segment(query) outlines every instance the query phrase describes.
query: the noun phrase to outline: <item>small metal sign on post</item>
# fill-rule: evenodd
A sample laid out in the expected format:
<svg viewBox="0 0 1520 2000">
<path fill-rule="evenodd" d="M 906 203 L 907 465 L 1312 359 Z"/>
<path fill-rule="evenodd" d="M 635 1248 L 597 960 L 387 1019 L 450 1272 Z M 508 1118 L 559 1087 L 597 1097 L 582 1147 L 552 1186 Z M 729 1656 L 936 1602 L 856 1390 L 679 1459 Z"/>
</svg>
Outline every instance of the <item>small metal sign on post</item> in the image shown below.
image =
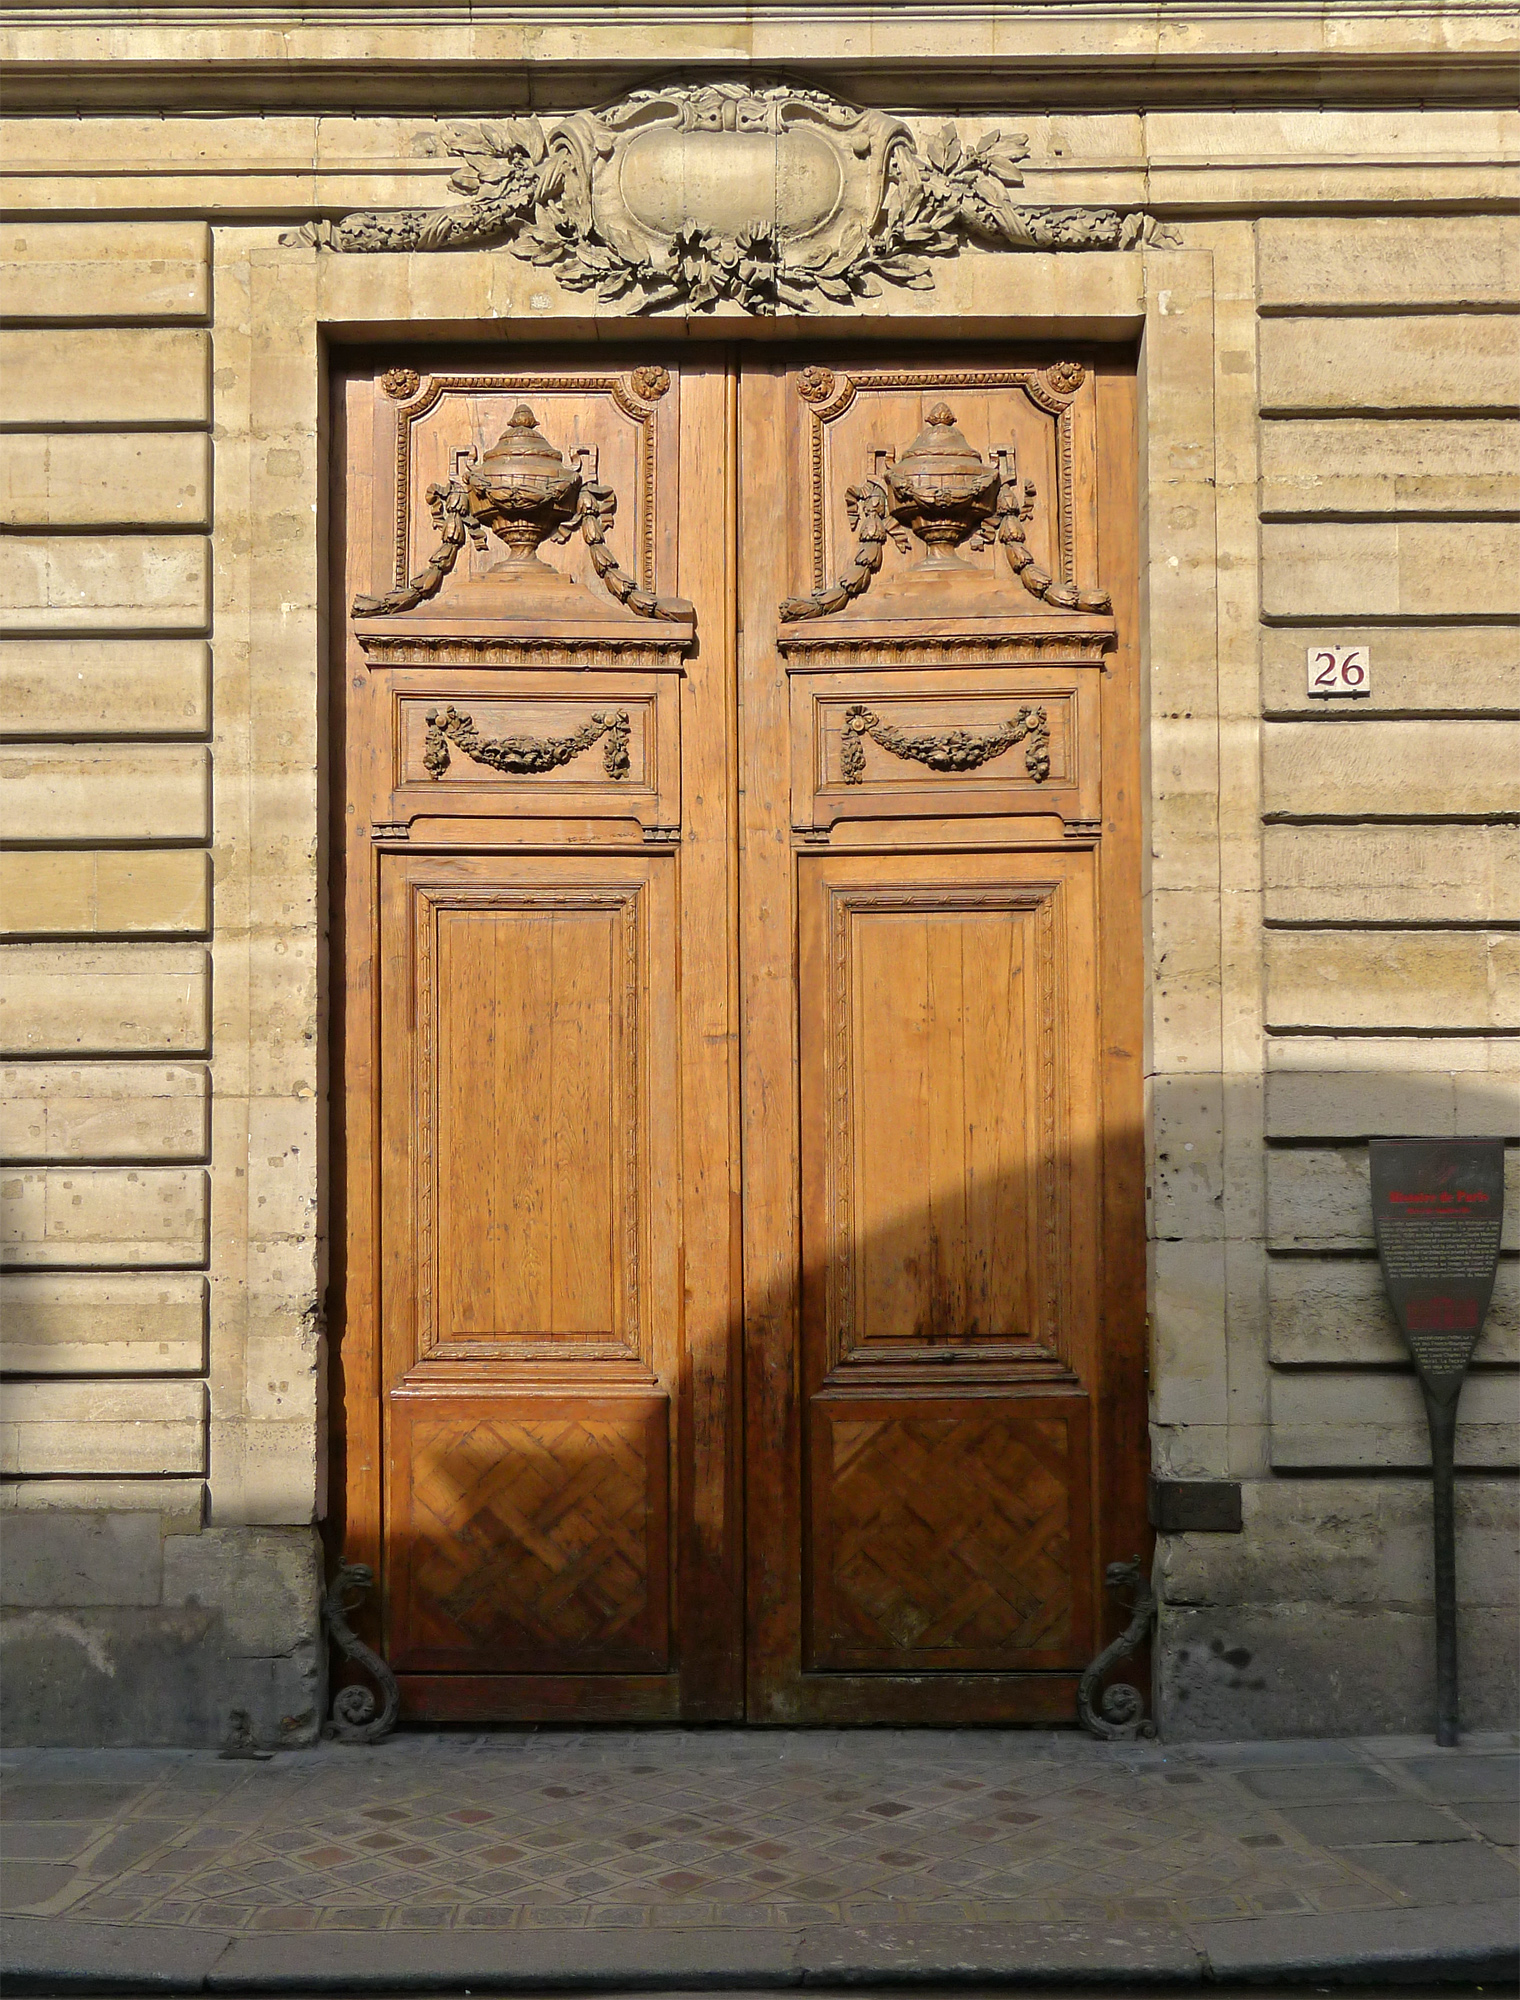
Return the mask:
<svg viewBox="0 0 1520 2000">
<path fill-rule="evenodd" d="M 1375 1140 L 1371 1142 L 1371 1194 L 1377 1245 L 1385 1286 L 1401 1333 L 1413 1357 L 1425 1399 L 1432 1453 L 1437 1666 L 1437 1743 L 1445 1747 L 1459 1741 L 1455 1561 L 1454 1468 L 1457 1404 L 1493 1291 L 1502 1232 L 1505 1150 L 1501 1140 L 1434 1140 Z"/>
</svg>

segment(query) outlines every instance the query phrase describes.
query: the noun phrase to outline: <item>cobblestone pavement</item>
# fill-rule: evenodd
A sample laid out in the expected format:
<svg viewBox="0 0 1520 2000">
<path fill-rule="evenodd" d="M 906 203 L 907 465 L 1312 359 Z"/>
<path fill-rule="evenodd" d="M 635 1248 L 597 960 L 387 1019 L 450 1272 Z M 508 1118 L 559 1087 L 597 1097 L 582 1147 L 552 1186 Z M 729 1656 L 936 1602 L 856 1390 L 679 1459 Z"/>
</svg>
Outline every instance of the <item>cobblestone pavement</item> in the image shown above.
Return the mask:
<svg viewBox="0 0 1520 2000">
<path fill-rule="evenodd" d="M 1455 1752 L 1408 1740 L 1168 1748 L 1100 1745 L 1073 1734 L 963 1731 L 785 1732 L 720 1730 L 406 1734 L 371 1749 L 333 1746 L 252 1763 L 176 1751 L 11 1751 L 4 1756 L 5 1910 L 86 1925 L 201 1928 L 223 1932 L 719 1929 L 1136 1920 L 1160 1923 L 1504 1902 L 1515 1897 L 1519 1766 L 1513 1737 L 1477 1739 Z"/>
</svg>

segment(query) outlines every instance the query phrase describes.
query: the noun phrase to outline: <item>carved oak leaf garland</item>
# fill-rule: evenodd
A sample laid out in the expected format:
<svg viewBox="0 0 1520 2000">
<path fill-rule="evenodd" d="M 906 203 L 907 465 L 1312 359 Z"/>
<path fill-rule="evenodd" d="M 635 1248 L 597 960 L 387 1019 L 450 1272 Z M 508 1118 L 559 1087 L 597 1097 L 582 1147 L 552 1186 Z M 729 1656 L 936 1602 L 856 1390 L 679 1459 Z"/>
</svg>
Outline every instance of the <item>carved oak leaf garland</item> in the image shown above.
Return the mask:
<svg viewBox="0 0 1520 2000">
<path fill-rule="evenodd" d="M 426 715 L 427 729 L 422 762 L 432 779 L 442 779 L 450 765 L 450 741 L 474 761 L 511 775 L 528 775 L 545 772 L 565 764 L 605 736 L 603 762 L 608 778 L 617 781 L 627 777 L 631 766 L 628 748 L 631 724 L 628 710 L 598 712 L 568 737 L 537 738 L 525 735 L 498 739 L 481 738 L 470 715 L 460 715 L 450 703 L 443 711 L 429 710 Z"/>
<path fill-rule="evenodd" d="M 444 125 L 442 145 L 459 164 L 449 184 L 466 199 L 454 207 L 353 213 L 335 221 L 315 221 L 281 238 L 343 252 L 418 251 L 499 243 L 535 265 L 551 268 L 562 285 L 641 314 L 665 310 L 709 311 L 726 302 L 758 317 L 878 296 L 883 284 L 921 290 L 933 288 L 932 259 L 952 255 L 968 242 L 987 248 L 1100 250 L 1130 247 L 1146 233 L 1147 217 L 1108 209 L 1025 206 L 1012 201 L 1029 151 L 1024 135 L 991 131 L 968 147 L 950 123 L 920 146 L 905 126 L 897 125 L 880 151 L 881 190 L 869 227 L 853 220 L 821 246 L 760 221 L 726 234 L 689 218 L 648 255 L 635 244 L 614 242 L 595 220 L 592 173 L 647 107 L 675 107 L 701 121 L 715 103 L 732 100 L 781 117 L 795 107 L 841 130 L 878 114 L 857 113 L 820 91 L 717 83 L 636 92 L 600 114 L 576 114 L 549 131 L 535 116 Z"/>
<path fill-rule="evenodd" d="M 854 704 L 847 710 L 840 756 L 841 775 L 845 784 L 858 785 L 863 781 L 865 761 L 862 737 L 868 737 L 896 757 L 921 763 L 934 770 L 951 772 L 975 769 L 1027 739 L 1025 767 L 1034 782 L 1045 783 L 1050 771 L 1048 716 L 1045 707 L 1025 707 L 989 735 L 976 736 L 959 729 L 939 734 L 906 732 L 884 721 L 866 705 Z"/>
</svg>

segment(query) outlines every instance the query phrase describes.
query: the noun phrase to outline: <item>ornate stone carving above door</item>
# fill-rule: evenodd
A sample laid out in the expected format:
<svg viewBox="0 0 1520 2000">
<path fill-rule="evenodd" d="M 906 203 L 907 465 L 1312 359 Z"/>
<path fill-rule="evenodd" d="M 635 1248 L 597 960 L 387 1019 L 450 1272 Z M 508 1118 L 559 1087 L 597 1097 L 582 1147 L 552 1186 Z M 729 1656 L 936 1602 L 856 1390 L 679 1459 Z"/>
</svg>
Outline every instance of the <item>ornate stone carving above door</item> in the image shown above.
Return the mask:
<svg viewBox="0 0 1520 2000">
<path fill-rule="evenodd" d="M 826 92 L 784 84 L 701 81 L 637 90 L 602 110 L 573 113 L 549 128 L 534 116 L 444 126 L 441 145 L 459 164 L 450 184 L 466 199 L 449 207 L 366 212 L 310 223 L 283 240 L 351 252 L 409 251 L 496 244 L 554 271 L 561 285 L 637 311 L 711 310 L 724 301 L 759 316 L 876 296 L 883 284 L 931 290 L 934 260 L 971 244 L 990 249 L 1109 249 L 1129 247 L 1148 230 L 1146 216 L 1109 209 L 1025 206 L 1015 201 L 1028 148 L 1022 135 L 991 131 L 968 145 L 950 123 L 922 144 L 897 117 L 840 103 Z"/>
</svg>

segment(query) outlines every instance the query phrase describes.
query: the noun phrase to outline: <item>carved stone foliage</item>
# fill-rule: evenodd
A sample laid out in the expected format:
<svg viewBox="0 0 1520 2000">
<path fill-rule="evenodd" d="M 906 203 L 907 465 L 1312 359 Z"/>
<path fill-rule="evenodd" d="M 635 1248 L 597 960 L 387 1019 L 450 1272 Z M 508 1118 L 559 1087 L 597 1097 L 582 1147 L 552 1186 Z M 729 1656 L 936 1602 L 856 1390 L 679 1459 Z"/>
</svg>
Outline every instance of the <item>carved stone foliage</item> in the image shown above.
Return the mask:
<svg viewBox="0 0 1520 2000">
<path fill-rule="evenodd" d="M 450 207 L 366 212 L 310 223 L 283 239 L 348 252 L 411 251 L 493 244 L 554 271 L 561 285 L 640 312 L 712 310 L 722 301 L 758 316 L 854 303 L 888 285 L 932 289 L 932 262 L 971 244 L 990 249 L 1112 249 L 1132 246 L 1147 229 L 1144 215 L 1107 209 L 1023 205 L 1015 199 L 1028 150 L 1024 135 L 993 131 L 968 144 L 950 123 L 921 145 L 904 123 L 882 112 L 851 107 L 821 90 L 723 80 L 641 89 L 598 111 L 578 112 L 549 127 L 535 116 L 443 126 L 441 146 L 458 164 L 451 185 L 465 199 Z"/>
<path fill-rule="evenodd" d="M 616 519 L 617 499 L 613 488 L 586 478 L 579 464 L 568 462 L 543 435 L 531 407 L 519 403 L 497 444 L 477 458 L 461 459 L 455 479 L 430 484 L 425 497 L 440 541 L 420 572 L 381 596 L 356 596 L 352 615 L 367 618 L 404 614 L 435 595 L 454 568 L 466 540 L 484 551 L 489 531 L 508 551 L 493 573 L 502 584 L 511 586 L 558 581 L 536 552 L 545 541 L 564 543 L 578 530 L 587 546 L 595 573 L 616 600 L 638 616 L 679 622 L 692 614 L 686 600 L 664 598 L 644 589 L 619 565 L 606 539 Z"/>
<path fill-rule="evenodd" d="M 890 754 L 946 773 L 975 769 L 1026 740 L 1025 766 L 1035 783 L 1043 783 L 1050 775 L 1049 723 L 1045 708 L 1023 706 L 1016 715 L 990 734 L 975 736 L 961 728 L 939 733 L 905 731 L 885 721 L 866 705 L 854 704 L 848 709 L 840 759 L 842 779 L 848 784 L 860 784 L 866 763 L 861 738 L 867 736 Z"/>
<path fill-rule="evenodd" d="M 605 737 L 603 760 L 608 779 L 621 780 L 627 776 L 631 765 L 628 748 L 631 725 L 628 710 L 597 712 L 579 729 L 563 737 L 537 737 L 522 735 L 498 739 L 481 738 L 470 715 L 460 715 L 451 704 L 441 711 L 428 710 L 423 765 L 433 779 L 442 779 L 451 762 L 450 742 L 474 761 L 511 775 L 529 775 L 556 769 Z"/>
<path fill-rule="evenodd" d="M 1013 445 L 996 446 L 987 461 L 965 440 L 947 403 L 932 407 L 920 432 L 900 458 L 885 453 L 880 476 L 846 489 L 846 510 L 856 545 L 852 560 L 833 583 L 804 596 L 783 601 L 781 619 L 793 622 L 835 614 L 864 593 L 881 567 L 884 545 L 889 537 L 906 553 L 912 550 L 911 536 L 923 544 L 925 553 L 907 574 L 907 579 L 944 579 L 967 567 L 959 551 L 997 545 L 1026 591 L 1056 608 L 1102 612 L 1112 608 L 1109 593 L 1059 580 L 1035 561 L 1022 525 L 1032 519 L 1038 491 L 1033 480 L 1020 481 Z M 1069 394 L 1081 385 L 1086 373 L 1078 363 L 1059 363 L 1047 373 L 1058 393 Z M 798 383 L 805 400 L 815 400 L 813 385 Z"/>
</svg>

